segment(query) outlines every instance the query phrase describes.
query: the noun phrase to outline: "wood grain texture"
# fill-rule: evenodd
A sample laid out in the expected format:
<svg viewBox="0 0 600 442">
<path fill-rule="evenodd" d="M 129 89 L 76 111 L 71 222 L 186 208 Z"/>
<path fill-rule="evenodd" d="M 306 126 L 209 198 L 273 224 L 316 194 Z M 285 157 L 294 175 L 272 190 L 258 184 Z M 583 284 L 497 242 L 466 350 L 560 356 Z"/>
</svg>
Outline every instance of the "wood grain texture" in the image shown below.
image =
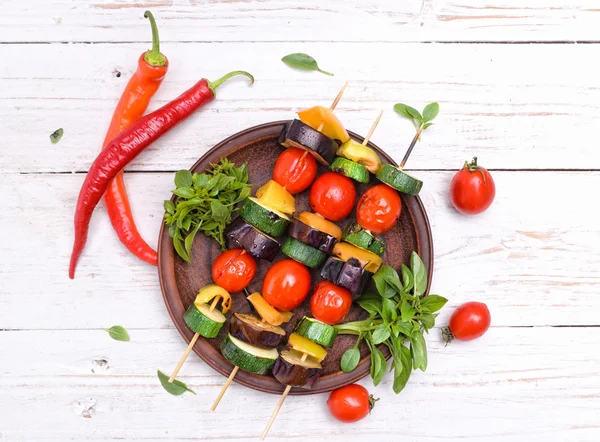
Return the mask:
<svg viewBox="0 0 600 442">
<path fill-rule="evenodd" d="M 203 153 L 223 139 L 252 125 L 294 117 L 296 111 L 318 104 L 329 104 L 346 78 L 350 83 L 335 112 L 348 128 L 364 136 L 380 110 L 386 110 L 372 140 L 397 159 L 402 157 L 415 132 L 412 124 L 392 111 L 394 103 L 403 102 L 421 108 L 429 101 L 439 100 L 441 109 L 435 125 L 426 131 L 406 166 L 410 169 L 455 169 L 476 154 L 487 168 L 514 169 L 600 168 L 600 158 L 597 154 L 596 129 L 600 120 L 600 83 L 594 67 L 597 54 L 595 45 L 430 45 L 408 44 L 165 44 L 162 49 L 170 58 L 170 71 L 149 108 L 154 110 L 193 85 L 201 77 L 214 79 L 233 69 L 247 69 L 257 77 L 252 88 L 242 79 L 232 81 L 219 89 L 217 99 L 155 143 L 129 166 L 129 170 L 175 170 L 192 165 Z M 145 44 L 119 45 L 28 45 L 26 51 L 19 45 L 0 45 L 0 56 L 10 62 L 0 65 L 0 109 L 5 147 L 0 162 L 3 172 L 85 171 L 97 154 L 115 105 Z M 282 54 L 305 49 L 337 74 L 333 77 L 293 70 L 278 60 Z M 58 145 L 52 145 L 47 137 L 60 126 L 66 133 Z"/>
<path fill-rule="evenodd" d="M 144 9 L 151 9 L 157 17 L 163 41 L 349 41 L 353 42 L 406 41 L 571 41 L 598 40 L 597 29 L 600 22 L 600 9 L 596 0 L 575 0 L 568 2 L 561 0 L 534 0 L 524 3 L 518 0 L 493 0 L 483 3 L 476 0 L 416 0 L 406 1 L 388 0 L 368 1 L 356 0 L 304 1 L 282 0 L 271 1 L 255 0 L 117 0 L 70 1 L 66 0 L 31 0 L 24 2 L 6 1 L 0 20 L 0 42 L 148 41 L 149 29 L 143 17 Z"/>
</svg>

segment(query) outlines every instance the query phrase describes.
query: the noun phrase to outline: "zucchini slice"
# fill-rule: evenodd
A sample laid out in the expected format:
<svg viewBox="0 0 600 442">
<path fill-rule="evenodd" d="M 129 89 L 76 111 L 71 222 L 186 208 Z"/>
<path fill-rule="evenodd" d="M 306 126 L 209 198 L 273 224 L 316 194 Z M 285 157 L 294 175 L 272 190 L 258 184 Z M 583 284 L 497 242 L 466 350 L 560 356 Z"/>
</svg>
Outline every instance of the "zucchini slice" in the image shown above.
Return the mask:
<svg viewBox="0 0 600 442">
<path fill-rule="evenodd" d="M 331 348 L 334 343 L 338 333 L 337 329 L 329 325 L 315 319 L 314 318 L 304 317 L 295 329 L 295 333 L 296 333 L 316 343 Z"/>
<path fill-rule="evenodd" d="M 195 332 L 206 338 L 212 338 L 216 337 L 226 320 L 226 317 L 217 309 L 210 311 L 210 306 L 206 304 L 191 304 L 184 314 L 184 320 L 190 329 Z"/>
<path fill-rule="evenodd" d="M 376 175 L 379 180 L 400 192 L 411 195 L 418 195 L 422 187 L 423 182 L 415 178 L 403 171 L 389 164 L 384 164 Z"/>
<path fill-rule="evenodd" d="M 225 358 L 235 365 L 247 371 L 259 374 L 266 374 L 275 363 L 279 355 L 277 349 L 262 349 L 246 343 L 228 334 L 221 344 L 221 352 Z"/>
<path fill-rule="evenodd" d="M 282 253 L 295 260 L 311 268 L 315 268 L 321 266 L 327 257 L 327 254 L 315 248 L 305 244 L 292 237 L 288 237 L 281 248 Z"/>
<path fill-rule="evenodd" d="M 260 202 L 257 198 L 251 197 L 245 199 L 240 210 L 240 216 L 247 222 L 259 230 L 270 236 L 277 237 L 284 234 L 290 220 L 284 213 L 267 207 Z"/>
<path fill-rule="evenodd" d="M 354 180 L 361 183 L 369 183 L 370 178 L 370 174 L 368 170 L 362 165 L 355 162 L 342 157 L 336 157 L 333 162 L 330 166 L 330 170 L 345 176 Z"/>
<path fill-rule="evenodd" d="M 343 240 L 358 247 L 376 254 L 379 256 L 383 255 L 385 251 L 385 244 L 374 236 L 368 231 L 364 229 L 357 223 L 349 223 L 344 229 L 343 235 Z"/>
</svg>

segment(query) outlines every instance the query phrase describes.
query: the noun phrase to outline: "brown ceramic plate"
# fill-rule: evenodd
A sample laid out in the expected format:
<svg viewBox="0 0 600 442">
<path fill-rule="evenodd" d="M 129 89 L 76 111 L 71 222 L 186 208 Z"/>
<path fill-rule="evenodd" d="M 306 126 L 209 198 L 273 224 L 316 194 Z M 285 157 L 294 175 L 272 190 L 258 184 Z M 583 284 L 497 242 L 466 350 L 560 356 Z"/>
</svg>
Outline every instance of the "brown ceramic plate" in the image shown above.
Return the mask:
<svg viewBox="0 0 600 442">
<path fill-rule="evenodd" d="M 211 265 L 220 252 L 216 242 L 200 234 L 195 237 L 192 252 L 192 264 L 186 263 L 175 252 L 167 229 L 162 226 L 159 238 L 158 265 L 161 287 L 168 311 L 175 325 L 188 344 L 194 334 L 186 325 L 183 319 L 184 312 L 193 301 L 200 288 L 211 283 Z M 237 164 L 248 163 L 249 178 L 255 189 L 269 181 L 276 159 L 283 149 L 276 141 L 286 121 L 279 121 L 252 127 L 236 134 L 221 142 L 209 151 L 191 168 L 191 172 L 202 172 L 224 157 Z M 383 261 L 397 269 L 403 263 L 408 265 L 411 252 L 416 249 L 428 269 L 428 294 L 433 268 L 433 247 L 430 226 L 423 204 L 418 197 L 402 195 L 403 205 L 400 220 L 394 228 L 382 236 L 387 248 Z M 341 334 L 323 362 L 323 374 L 312 390 L 292 389 L 290 394 L 311 394 L 329 391 L 352 383 L 369 374 L 370 363 L 368 351 L 364 343 L 361 347 L 361 362 L 353 372 L 345 373 L 340 370 L 340 359 L 345 350 L 354 344 L 356 338 Z M 224 376 L 228 376 L 233 367 L 220 353 L 219 346 L 228 329 L 228 323 L 214 340 L 200 337 L 193 350 L 208 364 Z M 274 377 L 254 374 L 240 370 L 234 381 L 251 388 L 266 392 L 280 394 L 285 388 Z M 257 273 L 248 290 L 260 292 L 263 278 L 271 264 L 257 259 Z M 310 315 L 310 295 L 303 304 L 294 311 L 294 318 L 285 326 L 288 333 L 304 315 Z M 233 311 L 244 312 L 251 311 L 244 294 L 238 293 L 233 296 Z M 366 313 L 359 307 L 354 305 L 345 320 L 350 321 L 366 317 Z M 296 196 L 297 211 L 309 210 L 306 191 Z M 376 150 L 384 163 L 396 164 L 385 152 L 370 142 L 370 147 Z M 357 184 L 357 196 L 361 194 L 378 182 L 373 176 L 370 184 Z M 311 272 L 313 285 L 321 280 L 318 269 Z M 362 142 L 363 138 L 349 131 L 353 139 Z M 325 167 L 319 165 L 319 175 L 326 171 Z M 390 354 L 383 345 L 382 350 L 388 359 Z M 338 223 L 343 227 L 350 219 Z M 285 258 L 282 254 L 276 260 Z"/>
</svg>

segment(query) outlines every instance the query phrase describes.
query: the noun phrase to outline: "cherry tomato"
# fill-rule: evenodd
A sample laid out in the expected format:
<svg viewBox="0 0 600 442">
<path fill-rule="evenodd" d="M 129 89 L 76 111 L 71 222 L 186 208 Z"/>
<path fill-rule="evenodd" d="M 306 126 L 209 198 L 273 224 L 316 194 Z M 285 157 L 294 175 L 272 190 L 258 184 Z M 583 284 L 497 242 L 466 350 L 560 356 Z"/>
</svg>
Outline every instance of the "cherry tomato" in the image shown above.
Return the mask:
<svg viewBox="0 0 600 442">
<path fill-rule="evenodd" d="M 352 300 L 352 296 L 349 290 L 338 286 L 328 281 L 323 281 L 315 286 L 311 300 L 311 314 L 318 320 L 324 322 L 330 325 L 336 324 L 342 321 L 351 308 Z"/>
<path fill-rule="evenodd" d="M 351 179 L 334 172 L 327 172 L 317 178 L 310 189 L 309 198 L 309 202 L 313 211 L 332 221 L 339 221 L 347 217 L 353 209 L 356 198 L 356 192 L 354 184 Z"/>
<path fill-rule="evenodd" d="M 338 420 L 347 423 L 359 421 L 368 415 L 373 408 L 377 399 L 374 399 L 365 388 L 357 384 L 352 384 L 347 386 L 334 390 L 330 395 L 327 401 L 327 405 L 332 416 Z"/>
<path fill-rule="evenodd" d="M 370 188 L 363 194 L 358 203 L 356 211 L 357 221 L 362 228 L 370 231 L 376 234 L 380 234 L 388 231 L 395 225 L 400 216 L 402 205 L 400 197 L 397 191 L 384 184 L 380 184 Z"/>
<path fill-rule="evenodd" d="M 275 164 L 273 174 L 273 179 L 285 188 L 289 193 L 294 194 L 300 193 L 309 187 L 316 177 L 317 171 L 317 166 L 315 158 L 307 151 L 299 148 L 291 148 L 283 151 L 279 156 Z"/>
<path fill-rule="evenodd" d="M 487 331 L 490 326 L 491 320 L 490 312 L 486 304 L 478 302 L 467 302 L 459 307 L 452 315 L 449 322 L 449 326 L 443 330 L 444 341 L 449 342 L 454 339 L 461 341 L 469 341 L 477 338 L 481 336 Z"/>
<path fill-rule="evenodd" d="M 280 310 L 286 311 L 294 309 L 302 303 L 310 291 L 311 281 L 310 274 L 307 268 L 303 264 L 291 259 L 285 259 L 276 263 L 270 268 L 265 276 L 263 283 L 262 292 L 263 298 L 272 306 Z"/>
<path fill-rule="evenodd" d="M 465 162 L 464 166 L 453 178 L 450 185 L 450 198 L 453 205 L 458 211 L 464 214 L 478 214 L 486 210 L 492 203 L 495 197 L 495 183 L 490 173 L 484 168 L 477 165 L 477 157 L 474 157 L 471 163 Z"/>
<path fill-rule="evenodd" d="M 214 262 L 212 268 L 212 278 L 215 283 L 229 292 L 237 292 L 241 291 L 249 285 L 253 278 L 256 272 L 256 263 L 254 258 L 244 250 L 240 248 L 234 248 L 226 251 L 220 254 Z"/>
</svg>

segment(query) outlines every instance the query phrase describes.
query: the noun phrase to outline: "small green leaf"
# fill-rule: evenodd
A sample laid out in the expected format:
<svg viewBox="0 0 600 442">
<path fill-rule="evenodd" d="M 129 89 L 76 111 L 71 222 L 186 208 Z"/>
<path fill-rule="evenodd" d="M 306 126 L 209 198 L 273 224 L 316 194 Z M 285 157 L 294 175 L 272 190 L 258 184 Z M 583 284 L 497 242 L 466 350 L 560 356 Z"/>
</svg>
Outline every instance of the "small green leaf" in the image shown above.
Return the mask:
<svg viewBox="0 0 600 442">
<path fill-rule="evenodd" d="M 386 340 L 390 337 L 390 331 L 388 326 L 384 324 L 382 324 L 379 326 L 373 331 L 372 336 L 372 340 L 373 344 L 377 345 L 380 344 Z"/>
<path fill-rule="evenodd" d="M 426 129 L 434 124 L 435 123 L 427 122 L 429 123 L 425 123 L 423 126 L 423 130 Z"/>
<path fill-rule="evenodd" d="M 372 317 L 382 313 L 382 302 L 381 298 L 377 297 L 377 299 L 370 297 L 372 298 L 366 297 L 364 294 L 357 302 L 359 306 L 368 312 Z"/>
<path fill-rule="evenodd" d="M 422 118 L 421 114 L 415 109 L 405 104 L 401 103 L 394 104 L 394 110 L 401 115 L 411 120 L 416 120 L 420 122 Z"/>
<path fill-rule="evenodd" d="M 165 200 L 163 205 L 165 212 L 169 213 L 170 214 L 174 214 L 175 212 L 175 207 L 174 203 L 170 200 Z"/>
<path fill-rule="evenodd" d="M 175 173 L 174 183 L 176 187 L 192 187 L 194 183 L 193 184 L 192 173 L 188 170 L 181 170 Z"/>
<path fill-rule="evenodd" d="M 177 396 L 181 395 L 186 392 L 192 393 L 196 396 L 196 392 L 186 386 L 186 384 L 180 381 L 175 379 L 171 384 L 169 381 L 169 376 L 166 375 L 159 370 L 157 370 L 157 374 L 161 384 L 166 391 L 171 394 Z"/>
<path fill-rule="evenodd" d="M 196 235 L 202 224 L 202 222 L 199 222 L 193 230 L 186 237 L 184 243 L 185 249 L 188 254 L 188 256 L 191 256 L 191 248 L 193 244 L 193 241 Z"/>
<path fill-rule="evenodd" d="M 111 327 L 107 329 L 103 328 L 103 330 L 108 332 L 110 337 L 115 340 L 120 341 L 130 341 L 130 338 L 128 333 L 124 327 L 117 325 Z"/>
<path fill-rule="evenodd" d="M 354 370 L 357 366 L 360 360 L 360 352 L 358 348 L 351 348 L 346 350 L 343 355 L 341 359 L 340 366 L 343 372 L 350 372 Z"/>
<path fill-rule="evenodd" d="M 291 67 L 302 70 L 317 71 L 330 76 L 333 76 L 333 73 L 327 72 L 320 69 L 315 59 L 311 56 L 307 54 L 301 53 L 294 53 L 285 56 L 281 59 L 284 63 Z"/>
<path fill-rule="evenodd" d="M 427 351 L 425 339 L 421 333 L 414 333 L 410 340 L 411 344 L 410 348 L 412 356 L 413 364 L 413 369 L 421 369 L 421 371 L 425 371 L 427 367 Z"/>
<path fill-rule="evenodd" d="M 386 324 L 396 321 L 397 317 L 397 309 L 396 302 L 391 299 L 384 298 L 382 301 L 382 318 Z"/>
<path fill-rule="evenodd" d="M 173 240 L 174 247 L 179 256 L 186 261 L 190 263 L 191 263 L 191 259 L 189 254 L 187 252 L 183 243 L 182 239 L 176 236 Z M 179 233 L 179 231 L 176 232 Z"/>
<path fill-rule="evenodd" d="M 411 269 L 414 276 L 414 292 L 415 296 L 419 296 L 424 294 L 427 288 L 427 272 L 425 266 L 423 262 L 416 252 L 413 251 L 411 255 L 410 261 L 411 265 Z"/>
<path fill-rule="evenodd" d="M 428 313 L 425 313 L 420 316 L 419 320 L 425 329 L 427 331 L 435 326 L 435 320 L 436 316 L 432 314 Z"/>
<path fill-rule="evenodd" d="M 190 215 L 188 215 L 184 217 L 182 221 L 181 226 L 185 231 L 187 231 L 189 230 L 191 226 L 192 218 Z"/>
<path fill-rule="evenodd" d="M 49 137 L 53 145 L 59 142 L 62 137 L 64 133 L 64 130 L 61 128 L 59 128 L 50 135 Z"/>
<path fill-rule="evenodd" d="M 212 218 L 217 222 L 224 222 L 229 215 L 229 211 L 226 206 L 218 201 L 214 200 L 211 202 L 211 206 Z"/>
<path fill-rule="evenodd" d="M 404 290 L 408 292 L 409 291 L 413 288 L 414 284 L 414 277 L 412 273 L 408 267 L 404 264 L 401 265 L 401 271 Z"/>
<path fill-rule="evenodd" d="M 423 113 L 423 122 L 426 123 L 431 121 L 436 118 L 439 112 L 439 104 L 436 102 L 434 102 L 429 104 L 424 108 Z"/>
<path fill-rule="evenodd" d="M 373 380 L 373 384 L 376 386 L 379 384 L 385 375 L 387 367 L 387 363 L 383 354 L 376 346 L 373 346 L 371 350 L 371 362 L 370 373 Z"/>
<path fill-rule="evenodd" d="M 422 310 L 430 313 L 434 313 L 442 309 L 448 301 L 447 299 L 438 295 L 429 295 L 421 299 L 421 306 Z"/>
<path fill-rule="evenodd" d="M 396 367 L 394 375 L 393 389 L 396 394 L 400 393 L 406 385 L 410 377 L 412 370 L 412 362 L 410 350 L 404 345 L 400 345 L 399 362 L 397 359 L 395 365 Z"/>
<path fill-rule="evenodd" d="M 406 321 L 397 321 L 394 325 L 400 333 L 401 333 L 406 336 L 410 336 L 411 335 L 413 331 L 413 327 L 411 323 Z"/>
<path fill-rule="evenodd" d="M 409 322 L 414 316 L 416 312 L 412 305 L 405 299 L 403 299 L 401 305 L 400 309 L 401 315 L 401 321 L 404 322 Z"/>
<path fill-rule="evenodd" d="M 377 290 L 382 297 L 386 298 L 390 298 L 395 296 L 396 292 L 402 292 L 403 289 L 397 273 L 391 266 L 386 265 L 382 265 L 372 278 L 375 282 Z M 392 288 L 391 292 L 388 287 Z"/>
<path fill-rule="evenodd" d="M 195 196 L 195 193 L 192 188 L 188 187 L 182 187 L 176 189 L 172 191 L 172 193 L 180 197 L 185 198 L 191 198 Z"/>
</svg>

